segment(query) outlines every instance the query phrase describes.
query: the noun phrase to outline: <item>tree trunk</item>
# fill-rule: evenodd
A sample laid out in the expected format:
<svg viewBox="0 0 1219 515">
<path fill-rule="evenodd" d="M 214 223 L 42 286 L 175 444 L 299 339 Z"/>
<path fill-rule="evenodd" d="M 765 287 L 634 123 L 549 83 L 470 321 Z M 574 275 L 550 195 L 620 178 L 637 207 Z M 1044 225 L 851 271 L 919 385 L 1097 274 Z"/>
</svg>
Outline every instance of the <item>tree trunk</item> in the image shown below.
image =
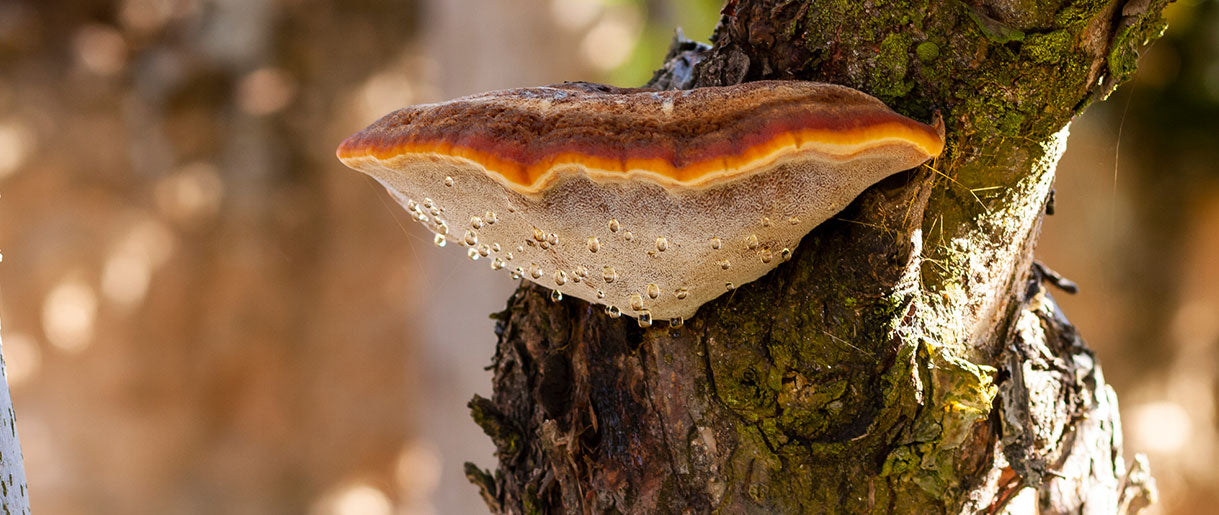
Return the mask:
<svg viewBox="0 0 1219 515">
<path fill-rule="evenodd" d="M 23 457 L 17 432 L 15 412 L 8 386 L 4 360 L 0 357 L 0 509 L 6 514 L 21 514 L 30 513 L 29 496 L 25 473 Z M 0 351 L 4 347 L 0 341 Z"/>
<path fill-rule="evenodd" d="M 553 303 L 544 289 L 524 283 L 498 317 L 493 399 L 472 399 L 473 417 L 495 441 L 500 464 L 494 475 L 467 464 L 467 473 L 495 512 L 991 512 L 1038 506 L 1044 513 L 1134 511 L 1154 499 L 1154 488 L 1143 461 L 1124 462 L 1116 398 L 1091 353 L 1042 285 L 1061 282 L 1031 257 L 1071 118 L 1133 74 L 1139 46 L 1163 32 L 1166 0 L 1010 2 L 1005 0 L 866 2 L 842 0 L 728 0 L 710 47 L 677 41 L 652 87 L 687 88 L 770 78 L 804 79 L 844 84 L 873 94 L 903 114 L 928 121 L 938 110 L 947 124 L 948 149 L 937 161 L 874 185 L 843 212 L 807 235 L 788 263 L 706 305 L 683 327 L 638 328 L 629 318 L 611 319 L 598 307 L 573 299 Z"/>
</svg>

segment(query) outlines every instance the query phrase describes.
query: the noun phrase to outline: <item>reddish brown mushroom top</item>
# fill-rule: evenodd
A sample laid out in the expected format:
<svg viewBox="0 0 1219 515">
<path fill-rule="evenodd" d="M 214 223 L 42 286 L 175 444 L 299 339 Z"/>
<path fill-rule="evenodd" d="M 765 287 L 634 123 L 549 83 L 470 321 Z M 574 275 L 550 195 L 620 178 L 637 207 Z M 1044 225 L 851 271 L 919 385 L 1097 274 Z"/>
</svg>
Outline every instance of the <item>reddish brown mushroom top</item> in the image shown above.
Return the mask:
<svg viewBox="0 0 1219 515">
<path fill-rule="evenodd" d="M 643 175 L 665 185 L 701 186 L 761 168 L 789 154 L 814 151 L 824 159 L 848 159 L 862 151 L 888 145 L 912 146 L 932 158 L 943 150 L 942 125 L 930 126 L 897 114 L 873 97 L 846 87 L 795 81 L 758 81 L 734 86 L 677 91 L 630 89 L 583 83 L 498 91 L 436 104 L 413 106 L 391 113 L 342 143 L 337 155 L 344 160 L 367 157 L 384 160 L 413 153 L 467 159 L 500 176 L 504 184 L 520 192 L 536 192 L 545 188 L 562 168 L 575 165 L 601 180 Z"/>
</svg>

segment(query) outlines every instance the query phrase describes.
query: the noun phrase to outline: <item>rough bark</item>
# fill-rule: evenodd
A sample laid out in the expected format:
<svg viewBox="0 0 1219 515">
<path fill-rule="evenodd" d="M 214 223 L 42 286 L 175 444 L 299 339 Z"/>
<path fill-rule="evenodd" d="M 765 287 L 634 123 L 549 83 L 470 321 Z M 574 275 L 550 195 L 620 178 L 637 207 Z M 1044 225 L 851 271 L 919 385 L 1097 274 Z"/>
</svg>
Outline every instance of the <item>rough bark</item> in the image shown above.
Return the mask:
<svg viewBox="0 0 1219 515">
<path fill-rule="evenodd" d="M 0 509 L 6 514 L 23 514 L 30 513 L 29 496 L 22 453 L 16 425 L 16 416 L 8 386 L 4 360 L 0 357 Z M 0 342 L 0 349 L 4 348 L 2 342 Z"/>
<path fill-rule="evenodd" d="M 495 512 L 992 512 L 1035 504 L 1046 513 L 1133 511 L 1155 497 L 1145 463 L 1123 461 L 1116 400 L 1090 351 L 1041 286 L 1046 273 L 1031 256 L 1071 118 L 1133 74 L 1137 48 L 1163 32 L 1165 0 L 1011 2 L 729 0 L 709 48 L 678 41 L 651 85 L 679 89 L 778 77 L 845 84 L 873 94 L 903 113 L 926 121 L 939 110 L 948 126 L 948 151 L 933 164 L 885 180 L 864 193 L 852 206 L 808 235 L 788 264 L 702 307 L 684 327 L 639 328 L 580 301 L 551 302 L 545 289 L 523 284 L 499 316 L 493 398 L 471 401 L 475 419 L 495 441 L 500 464 L 494 474 L 469 466 L 467 472 Z"/>
</svg>

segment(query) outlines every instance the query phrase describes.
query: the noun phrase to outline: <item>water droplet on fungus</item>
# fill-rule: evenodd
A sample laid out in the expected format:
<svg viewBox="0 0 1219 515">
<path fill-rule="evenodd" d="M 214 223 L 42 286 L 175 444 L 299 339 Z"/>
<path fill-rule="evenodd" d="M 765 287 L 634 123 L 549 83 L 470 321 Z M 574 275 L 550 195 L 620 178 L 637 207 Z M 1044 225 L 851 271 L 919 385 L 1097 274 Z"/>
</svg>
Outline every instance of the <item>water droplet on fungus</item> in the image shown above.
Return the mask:
<svg viewBox="0 0 1219 515">
<path fill-rule="evenodd" d="M 649 298 L 654 299 L 658 298 L 660 294 L 660 289 L 658 285 L 654 283 L 651 283 L 646 286 L 646 292 Z"/>
</svg>

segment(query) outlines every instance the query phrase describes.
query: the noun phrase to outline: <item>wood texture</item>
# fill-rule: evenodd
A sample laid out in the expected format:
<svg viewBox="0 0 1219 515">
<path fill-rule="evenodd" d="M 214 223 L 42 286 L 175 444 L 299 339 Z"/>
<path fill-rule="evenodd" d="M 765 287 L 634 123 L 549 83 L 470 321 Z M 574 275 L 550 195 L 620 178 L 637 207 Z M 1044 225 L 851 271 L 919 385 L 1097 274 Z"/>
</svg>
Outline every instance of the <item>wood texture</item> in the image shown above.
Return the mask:
<svg viewBox="0 0 1219 515">
<path fill-rule="evenodd" d="M 494 398 L 472 400 L 474 416 L 497 444 L 500 464 L 495 472 L 466 469 L 496 512 L 940 513 L 1038 509 L 1047 513 L 1133 511 L 1155 497 L 1144 461 L 1123 459 L 1116 401 L 1091 353 L 1042 288 L 1031 257 L 1071 118 L 1133 74 L 1138 48 L 1163 31 L 1162 2 L 856 2 L 756 0 L 727 2 L 711 48 L 679 42 L 652 83 L 670 88 L 725 84 L 768 78 L 799 78 L 845 84 L 875 95 L 903 114 L 924 119 L 938 109 L 947 123 L 948 151 L 934 164 L 882 181 L 804 239 L 794 258 L 765 277 L 707 304 L 685 327 L 640 330 L 577 301 L 551 302 L 544 290 L 523 285 L 500 315 Z"/>
</svg>

